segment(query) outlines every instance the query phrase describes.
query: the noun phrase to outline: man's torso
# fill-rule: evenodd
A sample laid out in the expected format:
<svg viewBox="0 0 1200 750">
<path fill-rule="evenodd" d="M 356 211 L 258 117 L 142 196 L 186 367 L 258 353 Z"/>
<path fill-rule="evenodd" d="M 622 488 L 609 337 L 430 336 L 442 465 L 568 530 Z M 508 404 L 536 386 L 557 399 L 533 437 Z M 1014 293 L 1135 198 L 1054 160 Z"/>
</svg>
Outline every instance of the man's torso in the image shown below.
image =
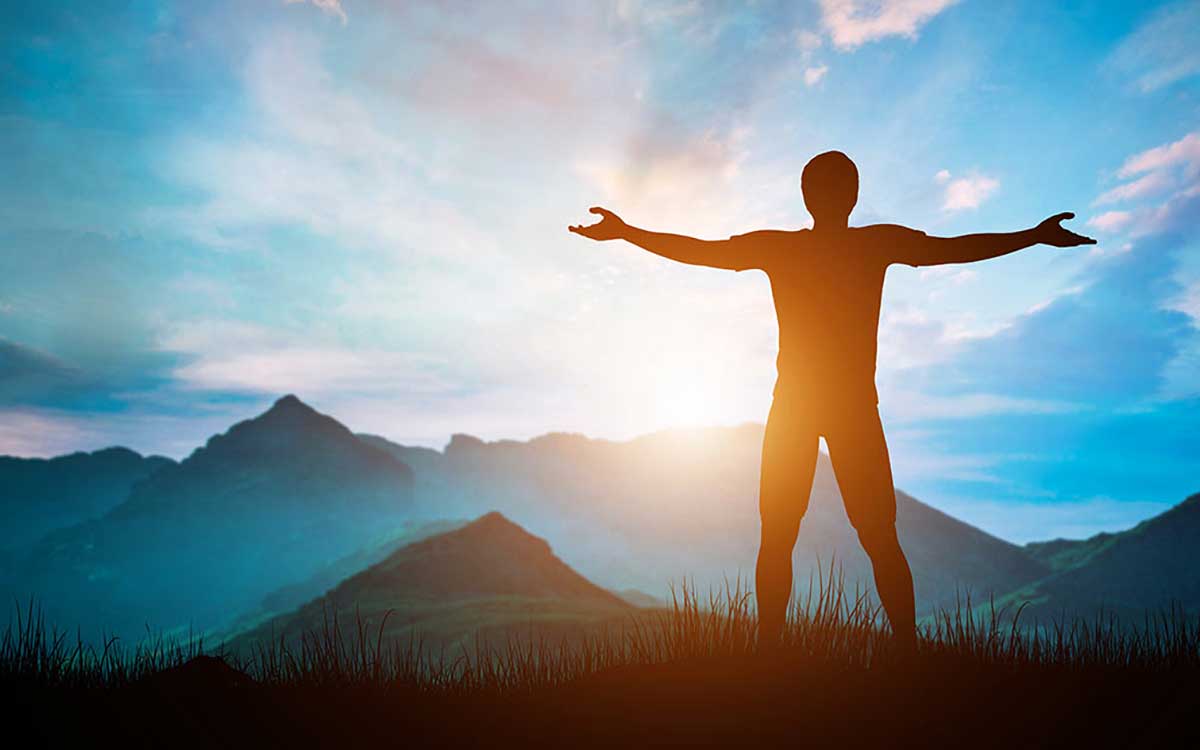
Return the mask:
<svg viewBox="0 0 1200 750">
<path fill-rule="evenodd" d="M 911 235 L 924 235 L 901 227 L 879 225 L 823 234 L 807 230 L 772 234 L 764 239 L 757 266 L 768 272 L 779 324 L 778 391 L 782 389 L 818 403 L 854 405 L 877 404 L 875 381 L 878 329 L 884 277 L 890 260 L 889 245 L 909 241 Z"/>
</svg>

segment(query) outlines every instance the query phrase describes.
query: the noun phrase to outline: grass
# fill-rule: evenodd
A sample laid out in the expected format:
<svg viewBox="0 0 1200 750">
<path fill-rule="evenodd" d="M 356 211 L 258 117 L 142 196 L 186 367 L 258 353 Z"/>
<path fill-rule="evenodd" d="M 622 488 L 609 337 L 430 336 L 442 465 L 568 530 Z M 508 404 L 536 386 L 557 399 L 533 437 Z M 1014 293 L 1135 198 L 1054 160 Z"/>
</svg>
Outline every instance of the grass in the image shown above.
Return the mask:
<svg viewBox="0 0 1200 750">
<path fill-rule="evenodd" d="M 129 648 L 113 638 L 97 646 L 49 627 L 34 601 L 16 609 L 0 640 L 0 681 L 40 687 L 111 688 L 130 685 L 206 653 L 214 654 L 262 684 L 277 686 L 414 686 L 431 691 L 527 691 L 565 684 L 607 670 L 709 658 L 754 658 L 756 622 L 752 593 L 738 580 L 702 597 L 691 585 L 674 587 L 668 607 L 642 611 L 618 626 L 604 625 L 582 641 L 558 642 L 534 633 L 502 643 L 482 640 L 455 653 L 431 652 L 416 635 L 399 643 L 384 638 L 388 616 L 376 624 L 360 617 L 349 625 L 328 612 L 321 628 L 302 635 L 298 643 L 276 640 L 260 641 L 241 653 L 230 653 L 223 644 L 208 649 L 201 638 L 172 639 L 153 635 Z M 1034 626 L 1020 622 L 1020 613 L 985 607 L 986 616 L 966 597 L 956 609 L 942 611 L 921 625 L 921 651 L 926 657 L 961 660 L 982 667 L 1019 669 L 1032 667 L 1200 670 L 1200 618 L 1175 609 L 1149 615 L 1136 628 L 1112 618 L 1075 619 Z M 780 653 L 847 668 L 882 668 L 893 658 L 884 613 L 863 591 L 847 592 L 840 576 L 830 569 L 828 576 L 813 582 L 804 598 L 793 602 Z"/>
<path fill-rule="evenodd" d="M 1135 629 L 1106 618 L 1023 627 L 1017 612 L 975 607 L 967 599 L 923 624 L 918 661 L 901 661 L 892 650 L 884 615 L 865 593 L 847 591 L 832 570 L 792 607 L 782 647 L 768 658 L 756 654 L 753 595 L 738 581 L 703 597 L 690 585 L 677 588 L 668 607 L 643 611 L 618 626 L 602 626 L 582 640 L 558 642 L 533 634 L 501 642 L 481 640 L 457 653 L 433 652 L 416 637 L 393 643 L 383 637 L 387 621 L 343 623 L 334 615 L 298 642 L 266 641 L 236 655 L 191 639 L 176 642 L 156 637 L 127 649 L 114 640 L 95 648 L 50 629 L 32 603 L 18 610 L 0 640 L 0 683 L 27 696 L 26 713 L 63 711 L 130 732 L 178 742 L 177 726 L 190 726 L 197 737 L 208 737 L 207 705 L 235 726 L 255 726 L 259 732 L 294 731 L 305 737 L 385 737 L 401 729 L 445 743 L 451 736 L 467 742 L 510 732 L 601 726 L 586 737 L 628 741 L 611 734 L 624 725 L 639 738 L 651 731 L 700 742 L 757 728 L 779 739 L 804 731 L 830 742 L 848 731 L 887 743 L 895 731 L 986 732 L 991 740 L 1029 744 L 1021 729 L 1066 743 L 1095 731 L 1096 741 L 1137 739 L 1145 726 L 1163 725 L 1162 711 L 1184 721 L 1181 705 L 1200 709 L 1200 619 L 1175 609 L 1149 616 Z M 226 691 L 219 681 L 196 690 L 186 669 L 202 653 L 217 654 L 253 680 L 246 689 Z"/>
</svg>

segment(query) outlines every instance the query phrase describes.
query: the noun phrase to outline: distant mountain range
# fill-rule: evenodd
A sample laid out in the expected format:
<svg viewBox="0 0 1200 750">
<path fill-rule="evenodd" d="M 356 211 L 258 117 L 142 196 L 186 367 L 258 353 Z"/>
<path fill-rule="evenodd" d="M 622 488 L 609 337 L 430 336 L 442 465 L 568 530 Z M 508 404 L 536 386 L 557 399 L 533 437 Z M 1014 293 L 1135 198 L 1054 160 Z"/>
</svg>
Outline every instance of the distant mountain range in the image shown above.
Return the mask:
<svg viewBox="0 0 1200 750">
<path fill-rule="evenodd" d="M 175 464 L 170 459 L 159 456 L 145 457 L 125 448 L 110 448 L 90 453 L 76 453 L 51 459 L 31 459 L 0 456 L 0 548 L 11 552 L 24 551 L 50 531 L 99 517 L 126 499 L 134 485 L 164 467 Z"/>
<path fill-rule="evenodd" d="M 1012 608 L 1025 604 L 1022 620 L 1045 622 L 1073 615 L 1116 617 L 1125 622 L 1140 624 L 1147 613 L 1158 614 L 1171 605 L 1193 613 L 1200 609 L 1200 494 L 1195 494 L 1176 506 L 1123 532 L 1097 535 L 1082 541 L 1059 540 L 1028 545 L 1029 554 L 1052 568 L 1050 574 L 1003 597 L 1000 602 Z"/>
<path fill-rule="evenodd" d="M 478 529 L 493 529 L 504 542 L 486 542 L 511 557 L 517 547 L 530 557 L 506 568 L 536 578 L 557 563 L 598 595 L 584 609 L 602 601 L 652 604 L 674 583 L 689 581 L 703 590 L 739 576 L 751 582 L 758 534 L 756 493 L 762 426 L 662 432 L 622 443 L 557 433 L 526 441 L 487 442 L 456 434 L 443 452 L 399 445 L 376 436 L 355 434 L 289 395 L 258 417 L 236 425 L 179 463 L 116 449 L 43 461 L 0 459 L 0 478 L 25 477 L 0 484 L 7 547 L 0 550 L 0 592 L 10 599 L 37 596 L 55 622 L 93 637 L 105 632 L 134 640 L 150 629 L 245 630 L 329 602 L 406 600 L 408 628 L 432 606 L 410 573 L 423 565 L 410 556 L 423 538 L 483 541 Z M 919 611 L 928 615 L 970 593 L 974 601 L 1033 602 L 1022 618 L 1094 613 L 1103 605 L 1127 618 L 1177 601 L 1187 610 L 1200 610 L 1200 502 L 1195 498 L 1128 531 L 1081 540 L 1012 545 L 898 492 L 898 529 L 915 574 Z M 829 461 L 822 455 L 795 557 L 798 595 L 832 563 L 843 573 L 848 588 L 870 589 L 870 567 L 844 514 Z M 499 587 L 465 597 L 454 591 L 453 607 L 480 607 L 486 598 L 535 600 L 524 588 L 517 594 L 484 576 Z M 452 642 L 466 610 L 454 610 L 440 636 Z M 425 567 L 444 592 L 457 574 Z M 537 537 L 547 539 L 571 567 L 555 558 Z M 384 591 L 382 580 L 404 581 L 402 590 Z M 485 518 L 462 528 L 460 518 Z M 287 622 L 311 621 L 304 613 Z M 505 568 L 492 557 L 497 576 Z"/>
<path fill-rule="evenodd" d="M 758 539 L 757 489 L 762 426 L 664 432 L 625 442 L 594 440 L 576 435 L 549 435 L 526 442 L 504 441 L 485 443 L 469 436 L 455 434 L 444 453 L 398 446 L 377 437 L 362 437 L 417 467 L 418 497 L 437 500 L 452 515 L 470 515 L 488 502 L 554 542 L 587 577 L 614 587 L 630 587 L 661 594 L 669 581 L 693 581 L 702 587 L 721 586 L 727 577 L 752 578 Z M 969 591 L 978 596 L 1006 592 L 1048 574 L 1049 567 L 1019 547 L 992 536 L 898 492 L 898 529 L 914 570 L 919 608 L 925 612 L 954 605 L 957 594 Z M 846 516 L 828 458 L 822 454 L 795 555 L 798 588 L 806 589 L 809 575 L 834 563 L 850 586 L 871 587 L 870 565 Z"/>
<path fill-rule="evenodd" d="M 303 581 L 330 563 L 388 538 L 411 518 L 413 471 L 400 460 L 357 439 L 347 428 L 289 396 L 255 419 L 239 423 L 177 464 L 165 465 L 132 486 L 126 499 L 98 518 L 50 532 L 18 566 L 4 588 L 20 599 L 36 595 L 44 604 L 53 620 L 96 636 L 104 631 L 133 639 L 145 634 L 146 628 L 191 628 L 198 632 L 225 625 L 231 617 L 258 606 L 263 596 L 285 585 Z"/>
</svg>

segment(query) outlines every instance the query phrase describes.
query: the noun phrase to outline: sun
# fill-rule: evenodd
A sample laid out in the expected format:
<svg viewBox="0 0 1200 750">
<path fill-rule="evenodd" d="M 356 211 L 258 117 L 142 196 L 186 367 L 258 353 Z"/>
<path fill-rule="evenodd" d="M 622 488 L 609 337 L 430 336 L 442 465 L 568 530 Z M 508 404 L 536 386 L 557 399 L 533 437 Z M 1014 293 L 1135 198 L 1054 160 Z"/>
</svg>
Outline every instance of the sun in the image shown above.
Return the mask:
<svg viewBox="0 0 1200 750">
<path fill-rule="evenodd" d="M 726 400 L 728 396 L 721 380 L 715 373 L 680 362 L 669 366 L 656 368 L 653 374 L 652 409 L 652 421 L 664 428 L 684 428 L 710 426 L 720 423 L 729 410 Z"/>
</svg>

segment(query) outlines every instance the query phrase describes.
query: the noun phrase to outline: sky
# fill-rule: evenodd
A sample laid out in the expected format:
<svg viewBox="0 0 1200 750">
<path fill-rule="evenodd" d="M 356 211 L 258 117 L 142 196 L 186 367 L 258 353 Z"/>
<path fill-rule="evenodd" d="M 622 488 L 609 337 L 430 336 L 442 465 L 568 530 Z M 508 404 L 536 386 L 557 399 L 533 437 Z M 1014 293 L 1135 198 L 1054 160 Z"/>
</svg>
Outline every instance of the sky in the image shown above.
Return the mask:
<svg viewBox="0 0 1200 750">
<path fill-rule="evenodd" d="M 1061 210 L 1078 213 L 1068 226 L 1100 240 L 1094 248 L 1036 248 L 978 264 L 888 271 L 881 323 L 878 386 L 898 486 L 928 503 L 1015 542 L 1129 527 L 1200 490 L 1200 30 L 1200 3 L 905 0 L 778 2 L 419 3 L 348 0 L 160 3 L 156 2 L 0 3 L 0 454 L 44 456 L 117 444 L 178 457 L 289 392 L 357 430 L 438 448 L 459 431 L 492 440 L 566 431 L 619 440 L 665 428 L 764 421 L 775 374 L 776 330 L 767 277 L 674 264 L 622 243 L 593 243 L 565 231 L 600 203 L 635 225 L 717 239 L 756 229 L 808 226 L 797 177 L 811 155 L 836 147 L 857 161 L 862 187 L 852 223 L 897 222 L 939 235 L 1024 229 Z"/>
</svg>

